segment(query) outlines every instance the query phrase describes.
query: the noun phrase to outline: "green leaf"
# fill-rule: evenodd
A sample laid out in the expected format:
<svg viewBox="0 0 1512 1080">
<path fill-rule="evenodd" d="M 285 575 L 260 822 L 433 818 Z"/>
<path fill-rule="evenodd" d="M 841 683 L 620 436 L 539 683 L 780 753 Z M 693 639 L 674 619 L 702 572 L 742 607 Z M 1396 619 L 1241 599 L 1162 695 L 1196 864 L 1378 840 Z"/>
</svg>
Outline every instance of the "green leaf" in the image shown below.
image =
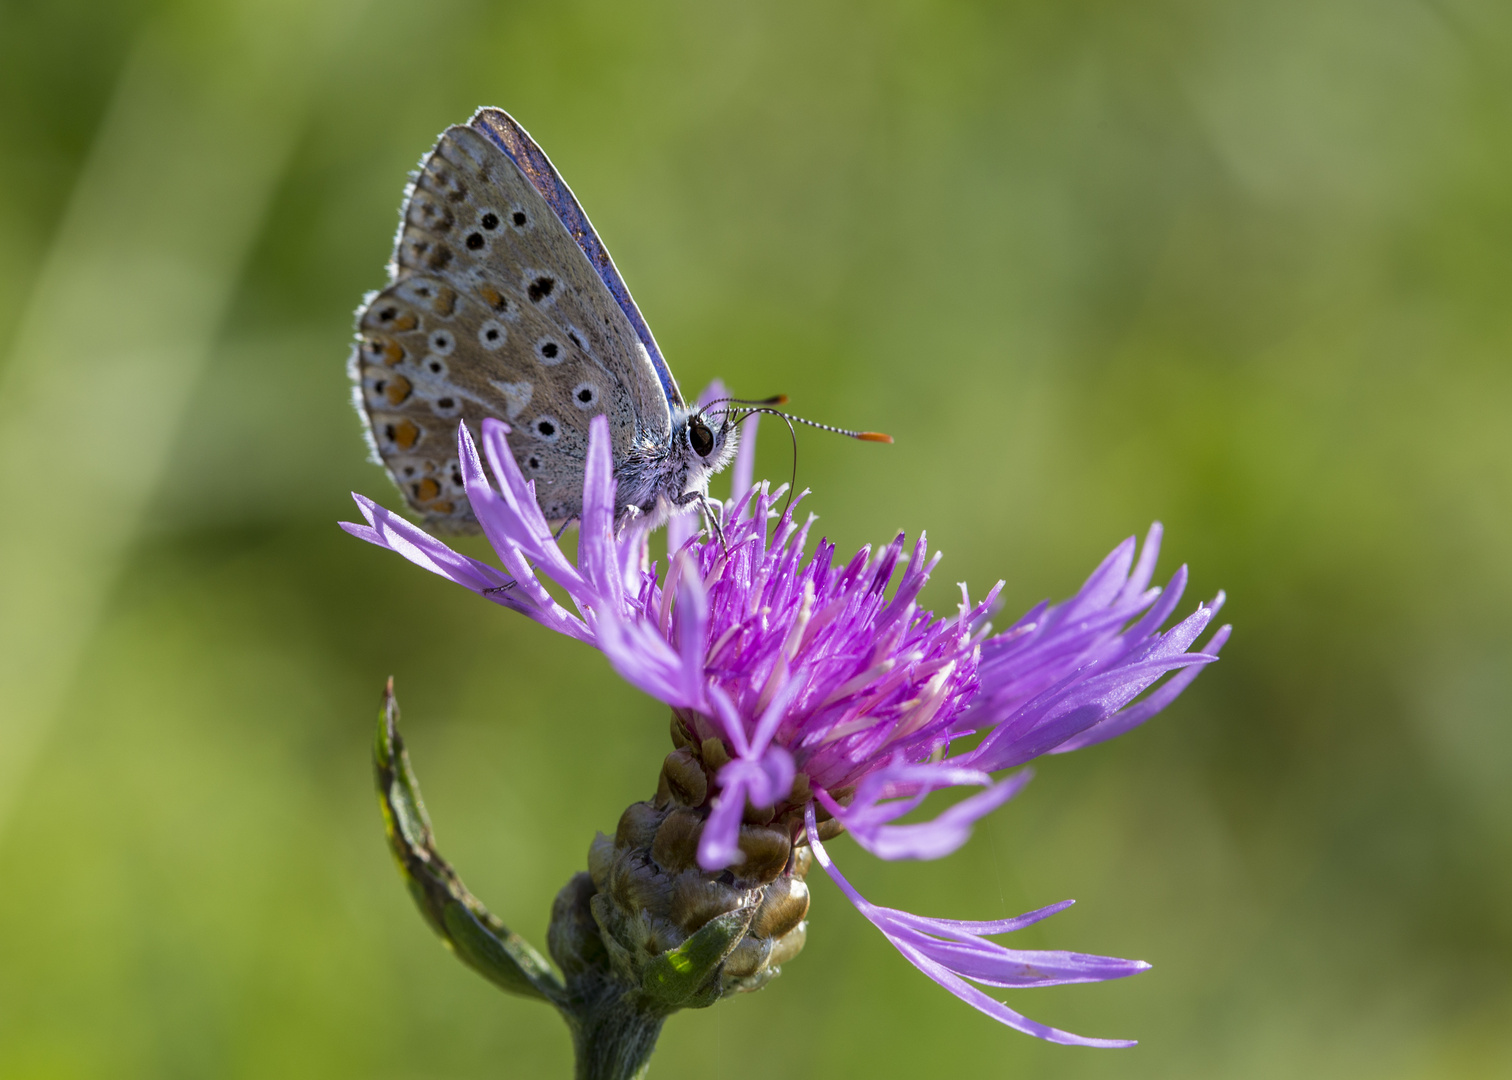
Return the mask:
<svg viewBox="0 0 1512 1080">
<path fill-rule="evenodd" d="M 469 891 L 434 847 L 434 838 L 418 784 L 397 727 L 399 712 L 391 678 L 386 686 L 374 750 L 375 778 L 390 847 L 418 908 L 434 930 L 462 961 L 504 990 L 566 1007 L 566 989 L 546 960 L 520 936 L 509 931 Z"/>
<path fill-rule="evenodd" d="M 717 971 L 746 933 L 754 916 L 755 907 L 746 907 L 714 918 L 677 948 L 658 955 L 645 969 L 642 978 L 642 993 L 658 1007 L 670 1011 L 683 1008 L 700 1008 L 713 1004 L 721 995 Z"/>
</svg>

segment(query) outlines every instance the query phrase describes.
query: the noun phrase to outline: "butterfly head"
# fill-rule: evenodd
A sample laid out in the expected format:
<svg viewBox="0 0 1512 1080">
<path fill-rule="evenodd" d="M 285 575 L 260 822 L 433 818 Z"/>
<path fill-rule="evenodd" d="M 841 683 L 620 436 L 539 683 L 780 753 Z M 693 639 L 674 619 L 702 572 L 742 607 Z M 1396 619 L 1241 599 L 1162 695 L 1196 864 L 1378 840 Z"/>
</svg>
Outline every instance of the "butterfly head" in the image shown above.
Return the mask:
<svg viewBox="0 0 1512 1080">
<path fill-rule="evenodd" d="M 689 411 L 674 420 L 673 443 L 674 453 L 686 470 L 687 484 L 685 490 L 696 488 L 705 491 L 709 477 L 725 468 L 733 458 L 736 447 L 738 431 L 727 412 L 708 412 L 701 409 Z"/>
<path fill-rule="evenodd" d="M 733 430 L 727 415 L 706 418 L 702 413 L 694 413 L 688 419 L 684 432 L 684 436 L 687 447 L 699 459 L 709 464 L 711 471 L 718 471 L 734 448 L 728 434 Z"/>
<path fill-rule="evenodd" d="M 679 405 L 673 408 L 671 439 L 627 458 L 616 467 L 621 504 L 638 506 L 642 513 L 653 513 L 653 525 L 665 521 L 667 514 L 696 503 L 706 506 L 709 479 L 724 469 L 735 456 L 741 421 L 754 414 L 772 414 L 782 419 L 792 433 L 793 424 L 804 424 L 865 441 L 892 442 L 889 436 L 874 432 L 853 431 L 804 419 L 774 408 L 788 400 L 782 395 L 760 400 L 720 398 L 696 408 Z M 794 435 L 794 467 L 796 473 L 796 439 Z"/>
</svg>

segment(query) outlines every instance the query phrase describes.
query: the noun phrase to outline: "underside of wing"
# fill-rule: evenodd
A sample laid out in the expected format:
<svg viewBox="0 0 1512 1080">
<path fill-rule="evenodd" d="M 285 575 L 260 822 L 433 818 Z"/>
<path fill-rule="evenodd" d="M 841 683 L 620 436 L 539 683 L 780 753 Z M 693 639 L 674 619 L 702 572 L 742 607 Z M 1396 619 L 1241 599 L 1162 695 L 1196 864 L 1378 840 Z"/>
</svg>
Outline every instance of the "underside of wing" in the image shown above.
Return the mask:
<svg viewBox="0 0 1512 1080">
<path fill-rule="evenodd" d="M 457 126 L 444 133 L 408 190 L 388 287 L 370 297 L 358 312 L 358 339 L 351 365 L 360 410 L 368 423 L 375 450 L 410 503 L 431 525 L 449 531 L 468 531 L 473 525 L 457 462 L 457 422 L 465 421 L 477 439 L 482 420 L 491 416 L 511 424 L 510 447 L 549 518 L 564 519 L 579 513 L 589 418 L 603 412 L 610 420 L 616 456 L 622 458 L 633 446 L 664 443 L 670 431 L 670 406 L 644 344 L 622 307 L 549 204 L 505 153 L 473 128 Z"/>
<path fill-rule="evenodd" d="M 470 123 L 471 127 L 483 134 L 509 158 L 550 207 L 586 257 L 627 318 L 645 349 L 669 403 L 676 406 L 684 403 L 678 385 L 613 261 L 580 205 L 545 153 L 510 115 L 501 109 L 486 107 L 478 110 Z"/>
<path fill-rule="evenodd" d="M 550 518 L 566 518 L 577 513 L 587 442 L 587 419 L 601 412 L 609 415 L 617 444 L 630 445 L 636 422 L 623 387 L 572 338 L 535 313 L 514 310 L 520 298 L 484 289 L 494 303 L 461 293 L 441 277 L 411 273 L 372 298 L 359 317 L 360 339 L 352 360 L 360 407 L 368 419 L 375 449 L 412 506 L 453 532 L 472 520 L 456 457 L 457 422 L 465 421 L 477 442 L 484 418 L 494 417 L 511 425 L 510 447 L 525 476 L 536 481 L 538 498 Z"/>
</svg>

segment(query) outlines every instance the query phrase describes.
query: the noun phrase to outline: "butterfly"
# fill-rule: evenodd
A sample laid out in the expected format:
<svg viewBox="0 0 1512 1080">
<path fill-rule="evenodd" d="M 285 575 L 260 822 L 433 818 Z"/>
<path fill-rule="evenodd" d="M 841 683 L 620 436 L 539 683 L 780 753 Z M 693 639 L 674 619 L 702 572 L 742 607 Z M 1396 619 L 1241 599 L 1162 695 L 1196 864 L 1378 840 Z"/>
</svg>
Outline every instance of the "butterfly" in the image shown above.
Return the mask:
<svg viewBox="0 0 1512 1080">
<path fill-rule="evenodd" d="M 349 364 L 357 410 L 363 417 L 373 450 L 409 503 L 438 532 L 471 532 L 478 528 L 466 496 L 457 454 L 457 425 L 464 421 L 476 439 L 486 416 L 508 421 L 510 449 L 549 520 L 567 523 L 580 514 L 590 418 L 603 413 L 610 421 L 618 513 L 664 516 L 695 503 L 709 510 L 708 480 L 733 458 L 737 433 L 730 411 L 708 412 L 689 406 L 615 265 L 570 189 L 527 132 L 500 108 L 482 108 L 465 124 L 445 130 L 407 187 L 387 287 L 367 296 L 356 314 L 357 336 Z"/>
</svg>

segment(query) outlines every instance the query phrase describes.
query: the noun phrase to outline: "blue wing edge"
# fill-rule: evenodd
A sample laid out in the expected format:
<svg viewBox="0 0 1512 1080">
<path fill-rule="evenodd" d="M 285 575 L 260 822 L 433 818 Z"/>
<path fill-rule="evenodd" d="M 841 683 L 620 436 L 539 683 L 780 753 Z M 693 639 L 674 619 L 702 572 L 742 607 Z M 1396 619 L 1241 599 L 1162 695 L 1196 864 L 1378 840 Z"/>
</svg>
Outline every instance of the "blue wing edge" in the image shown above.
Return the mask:
<svg viewBox="0 0 1512 1080">
<path fill-rule="evenodd" d="M 492 142 L 505 153 L 548 204 L 576 242 L 622 310 L 647 352 L 670 406 L 681 406 L 685 404 L 674 376 L 662 355 L 646 322 L 639 311 L 613 261 L 572 192 L 543 151 L 514 119 L 502 109 L 484 106 L 474 114 L 468 125 Z"/>
</svg>

